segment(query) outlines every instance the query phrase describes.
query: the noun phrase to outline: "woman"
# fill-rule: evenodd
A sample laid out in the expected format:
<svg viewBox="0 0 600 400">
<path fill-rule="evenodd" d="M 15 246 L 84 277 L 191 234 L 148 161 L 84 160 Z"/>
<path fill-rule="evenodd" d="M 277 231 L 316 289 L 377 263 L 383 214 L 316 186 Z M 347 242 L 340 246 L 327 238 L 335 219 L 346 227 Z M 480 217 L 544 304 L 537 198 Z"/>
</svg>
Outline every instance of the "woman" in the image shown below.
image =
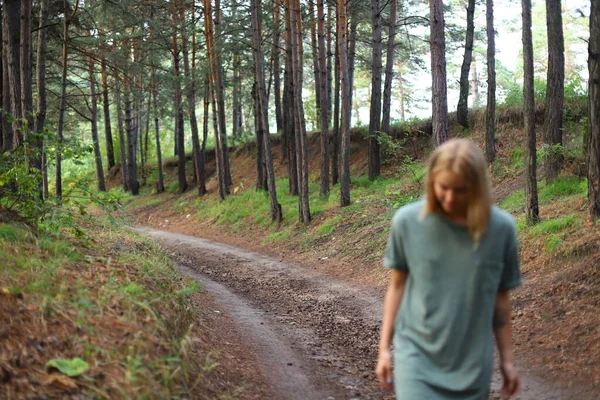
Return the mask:
<svg viewBox="0 0 600 400">
<path fill-rule="evenodd" d="M 393 217 L 390 236 L 383 263 L 392 269 L 391 281 L 385 297 L 377 371 L 378 380 L 386 390 L 395 389 L 397 400 L 454 399 L 488 400 L 493 364 L 492 330 L 496 337 L 504 383 L 500 395 L 508 398 L 518 393 L 520 384 L 513 362 L 509 290 L 521 284 L 514 219 L 510 215 L 491 205 L 489 180 L 484 155 L 474 142 L 462 139 L 452 139 L 436 149 L 429 160 L 426 199 L 400 208 Z M 394 338 L 394 371 L 392 375 L 390 343 Z"/>
</svg>

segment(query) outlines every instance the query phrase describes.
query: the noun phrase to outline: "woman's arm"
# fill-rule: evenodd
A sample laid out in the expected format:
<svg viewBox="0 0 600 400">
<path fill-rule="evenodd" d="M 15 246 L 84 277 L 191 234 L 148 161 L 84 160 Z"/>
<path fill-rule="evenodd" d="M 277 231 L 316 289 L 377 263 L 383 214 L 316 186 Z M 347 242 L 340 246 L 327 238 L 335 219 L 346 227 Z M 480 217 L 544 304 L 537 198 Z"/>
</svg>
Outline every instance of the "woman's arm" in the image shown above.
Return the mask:
<svg viewBox="0 0 600 400">
<path fill-rule="evenodd" d="M 380 335 L 379 354 L 376 370 L 377 376 L 380 383 L 386 390 L 391 390 L 393 379 L 390 347 L 393 335 L 395 318 L 400 306 L 408 273 L 396 270 L 392 270 L 391 280 L 385 296 L 383 311 L 383 316 Z"/>
<path fill-rule="evenodd" d="M 503 376 L 504 382 L 500 395 L 507 398 L 516 395 L 520 389 L 520 382 L 514 365 L 512 345 L 511 307 L 509 291 L 499 291 L 496 296 L 496 302 L 494 311 L 493 326 L 500 358 L 500 368 Z"/>
</svg>

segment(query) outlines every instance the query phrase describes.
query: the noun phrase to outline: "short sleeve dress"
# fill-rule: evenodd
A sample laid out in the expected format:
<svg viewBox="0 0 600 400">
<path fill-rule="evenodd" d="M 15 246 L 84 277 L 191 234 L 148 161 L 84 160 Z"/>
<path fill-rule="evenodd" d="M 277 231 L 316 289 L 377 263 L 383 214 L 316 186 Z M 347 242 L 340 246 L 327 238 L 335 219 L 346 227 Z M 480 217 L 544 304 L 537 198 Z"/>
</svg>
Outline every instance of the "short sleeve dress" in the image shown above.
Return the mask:
<svg viewBox="0 0 600 400">
<path fill-rule="evenodd" d="M 488 400 L 493 363 L 493 331 L 492 324 L 496 292 L 513 289 L 521 284 L 515 222 L 508 213 L 493 206 L 488 227 L 477 246 L 471 238 L 466 227 L 449 221 L 439 214 L 431 213 L 423 217 L 422 212 L 425 202 L 421 201 L 400 208 L 394 216 L 384 262 L 390 268 L 408 272 L 402 303 L 395 320 L 394 341 L 394 384 L 397 400 L 433 399 Z"/>
</svg>

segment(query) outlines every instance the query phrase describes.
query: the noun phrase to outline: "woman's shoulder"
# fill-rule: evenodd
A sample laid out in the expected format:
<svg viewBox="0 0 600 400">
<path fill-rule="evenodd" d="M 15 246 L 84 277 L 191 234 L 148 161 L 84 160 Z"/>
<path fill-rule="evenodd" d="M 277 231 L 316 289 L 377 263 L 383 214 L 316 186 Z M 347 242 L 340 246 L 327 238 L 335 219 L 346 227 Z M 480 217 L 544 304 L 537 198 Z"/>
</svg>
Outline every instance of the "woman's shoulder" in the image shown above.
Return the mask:
<svg viewBox="0 0 600 400">
<path fill-rule="evenodd" d="M 492 210 L 491 215 L 490 224 L 493 228 L 503 230 L 508 229 L 512 230 L 516 229 L 516 222 L 511 214 L 501 209 L 496 206 L 492 206 Z"/>
<path fill-rule="evenodd" d="M 420 200 L 405 205 L 397 209 L 393 217 L 393 222 L 398 223 L 402 221 L 410 221 L 418 219 L 421 214 L 425 204 L 425 200 Z"/>
</svg>

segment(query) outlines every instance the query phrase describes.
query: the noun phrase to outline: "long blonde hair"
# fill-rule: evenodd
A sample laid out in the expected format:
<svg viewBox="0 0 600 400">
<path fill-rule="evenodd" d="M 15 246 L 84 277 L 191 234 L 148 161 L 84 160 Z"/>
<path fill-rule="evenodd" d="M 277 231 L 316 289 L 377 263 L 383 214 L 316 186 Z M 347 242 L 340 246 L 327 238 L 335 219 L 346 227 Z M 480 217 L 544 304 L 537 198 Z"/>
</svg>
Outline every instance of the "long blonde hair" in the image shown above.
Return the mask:
<svg viewBox="0 0 600 400">
<path fill-rule="evenodd" d="M 471 193 L 470 200 L 467 210 L 467 227 L 471 236 L 475 242 L 479 242 L 485 231 L 489 222 L 491 214 L 491 192 L 486 160 L 481 150 L 474 142 L 464 139 L 450 139 L 433 151 L 430 157 L 426 177 L 426 201 L 423 213 L 423 217 L 432 212 L 442 214 L 443 211 L 434 193 L 434 178 L 440 171 L 448 171 L 462 176 L 468 181 Z"/>
</svg>

